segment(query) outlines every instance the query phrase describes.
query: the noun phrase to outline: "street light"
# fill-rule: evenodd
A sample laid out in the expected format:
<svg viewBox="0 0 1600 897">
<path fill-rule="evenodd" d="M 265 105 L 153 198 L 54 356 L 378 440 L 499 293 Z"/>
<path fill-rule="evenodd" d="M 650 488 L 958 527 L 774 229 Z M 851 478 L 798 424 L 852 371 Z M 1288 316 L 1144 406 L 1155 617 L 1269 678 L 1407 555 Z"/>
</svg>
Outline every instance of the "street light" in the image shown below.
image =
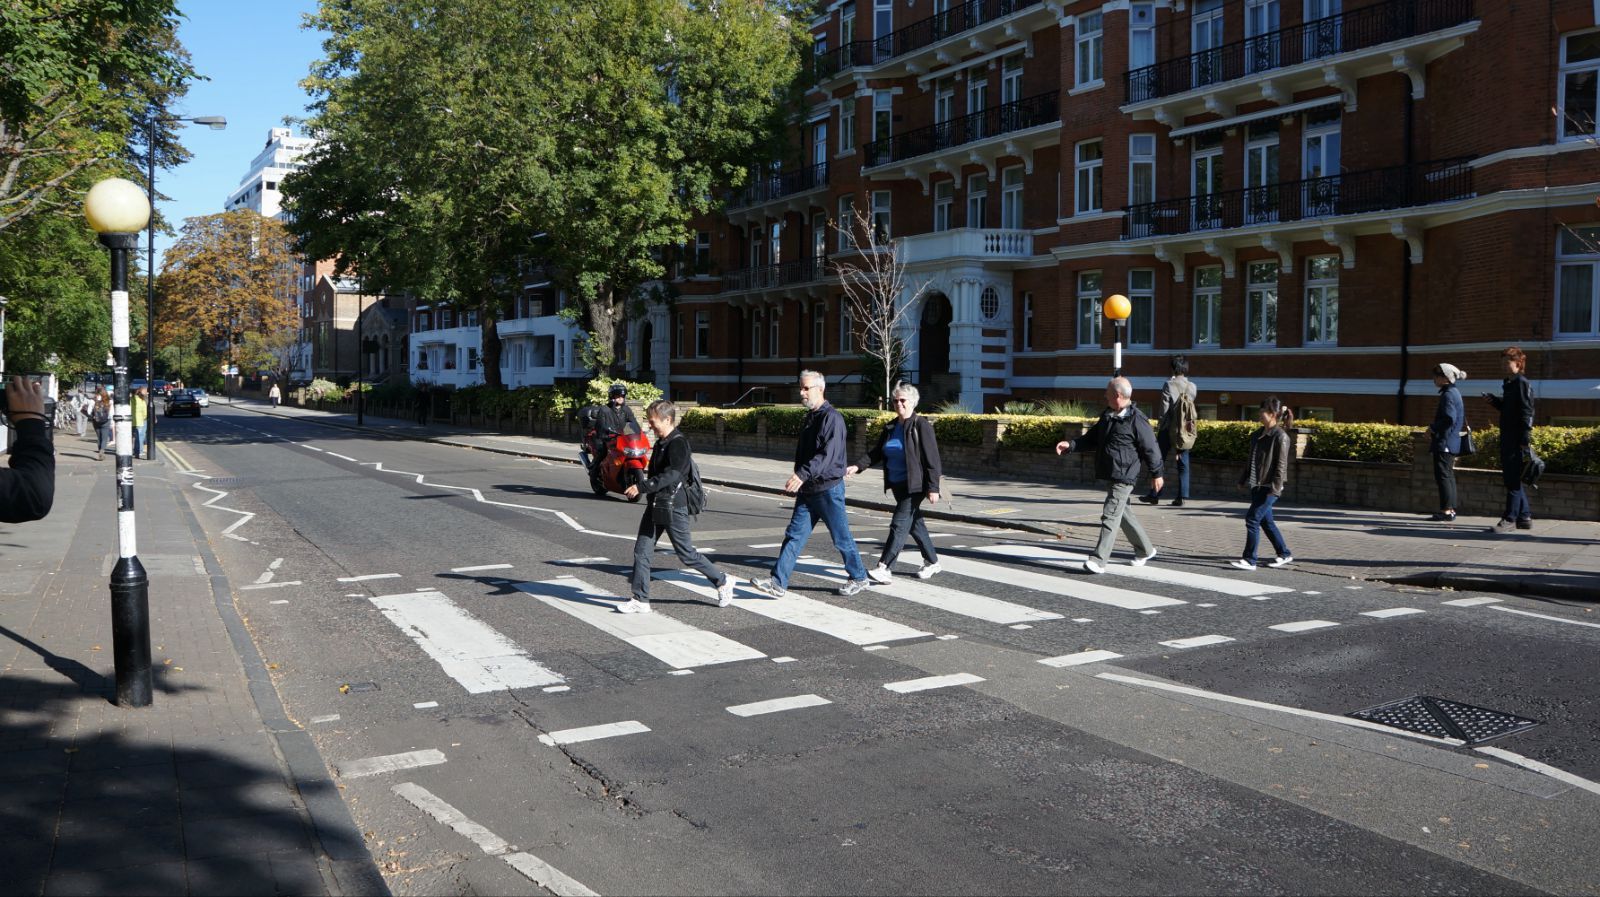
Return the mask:
<svg viewBox="0 0 1600 897">
<path fill-rule="evenodd" d="M 137 556 L 134 499 L 129 366 L 130 317 L 127 278 L 129 252 L 137 249 L 138 233 L 150 221 L 151 207 L 143 190 L 130 181 L 114 177 L 93 185 L 85 199 L 85 211 L 89 222 L 111 253 L 112 356 L 114 363 L 114 422 L 118 499 L 117 521 L 119 556 L 110 580 L 117 704 L 140 708 L 152 702 L 152 679 L 148 600 L 148 577 Z"/>
<path fill-rule="evenodd" d="M 150 119 L 146 127 L 148 203 L 153 210 L 156 201 L 155 186 L 155 134 L 157 125 L 165 123 L 189 122 L 206 125 L 215 131 L 226 128 L 226 118 L 221 116 L 199 116 L 195 117 L 171 117 Z M 154 219 L 152 214 L 148 227 L 147 242 L 147 300 L 146 381 L 152 403 L 154 399 L 154 275 Z M 156 427 L 152 404 L 147 411 L 148 434 L 145 442 L 146 460 L 153 459 Z"/>
<path fill-rule="evenodd" d="M 1131 304 L 1128 298 L 1121 294 L 1114 294 L 1106 299 L 1103 310 L 1105 317 L 1113 323 L 1115 330 L 1114 355 L 1113 361 L 1114 369 L 1114 376 L 1122 376 L 1122 347 L 1124 331 L 1127 320 L 1131 314 Z"/>
<path fill-rule="evenodd" d="M 4 296 L 0 296 L 0 375 L 4 374 L 4 346 L 5 314 L 9 299 Z M 9 446 L 9 423 L 0 423 L 0 451 L 7 450 Z"/>
</svg>

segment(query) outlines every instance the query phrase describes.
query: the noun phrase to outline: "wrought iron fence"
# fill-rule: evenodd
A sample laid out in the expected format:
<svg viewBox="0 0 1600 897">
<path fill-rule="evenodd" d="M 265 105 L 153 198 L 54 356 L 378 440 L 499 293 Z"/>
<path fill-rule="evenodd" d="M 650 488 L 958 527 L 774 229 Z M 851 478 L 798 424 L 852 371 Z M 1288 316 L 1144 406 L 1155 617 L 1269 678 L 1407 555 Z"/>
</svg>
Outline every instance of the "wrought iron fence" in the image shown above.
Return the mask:
<svg viewBox="0 0 1600 897">
<path fill-rule="evenodd" d="M 780 264 L 741 269 L 729 272 L 723 276 L 723 293 L 769 289 L 813 282 L 827 275 L 829 267 L 826 260 L 813 257 Z"/>
<path fill-rule="evenodd" d="M 813 83 L 822 81 L 848 68 L 875 64 L 878 60 L 875 55 L 874 41 L 854 41 L 830 50 L 814 54 L 812 58 L 812 75 Z"/>
<path fill-rule="evenodd" d="M 757 176 L 729 202 L 728 207 L 732 209 L 741 208 L 825 186 L 829 178 L 829 163 L 825 161 L 806 167 L 767 176 Z"/>
<path fill-rule="evenodd" d="M 1043 0 L 969 0 L 883 36 L 874 41 L 876 54 L 881 61 L 921 49 L 944 39 L 978 27 L 1026 8 L 1040 4 Z"/>
<path fill-rule="evenodd" d="M 1057 91 L 1051 91 L 882 139 L 865 145 L 865 163 L 868 167 L 899 161 L 1004 134 L 1058 121 L 1060 117 Z"/>
</svg>

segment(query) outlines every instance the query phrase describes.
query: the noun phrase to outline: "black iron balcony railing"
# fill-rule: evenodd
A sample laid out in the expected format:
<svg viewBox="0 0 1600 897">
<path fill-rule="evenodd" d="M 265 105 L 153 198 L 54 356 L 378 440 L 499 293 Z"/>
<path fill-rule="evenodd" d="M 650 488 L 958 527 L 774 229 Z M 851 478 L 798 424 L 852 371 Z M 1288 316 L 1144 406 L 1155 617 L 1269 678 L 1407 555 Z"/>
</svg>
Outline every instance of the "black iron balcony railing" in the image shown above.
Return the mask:
<svg viewBox="0 0 1600 897">
<path fill-rule="evenodd" d="M 828 184 L 829 172 L 829 162 L 823 162 L 786 172 L 764 176 L 755 176 L 743 190 L 733 196 L 728 204 L 729 209 L 741 208 L 808 191 Z"/>
<path fill-rule="evenodd" d="M 1473 179 L 1468 157 L 1338 174 L 1330 176 L 1224 191 L 1130 206 L 1125 209 L 1123 240 L 1231 229 L 1271 223 L 1374 212 L 1434 204 L 1467 198 L 1473 194 Z"/>
<path fill-rule="evenodd" d="M 842 45 L 834 49 L 814 54 L 812 58 L 812 77 L 813 83 L 822 81 L 848 68 L 875 64 L 874 41 L 854 41 Z"/>
<path fill-rule="evenodd" d="M 969 0 L 871 41 L 855 41 L 813 56 L 813 75 L 815 81 L 821 81 L 853 66 L 875 65 L 931 45 L 945 39 L 979 27 L 1027 8 L 1041 4 L 1044 0 Z"/>
<path fill-rule="evenodd" d="M 723 275 L 723 292 L 736 292 L 769 289 L 812 282 L 821 279 L 828 274 L 827 260 L 813 257 L 780 264 L 734 270 Z"/>
<path fill-rule="evenodd" d="M 1127 103 L 1142 102 L 1338 54 L 1368 48 L 1466 23 L 1473 17 L 1473 0 L 1391 0 L 1371 6 L 1364 7 L 1129 71 L 1126 76 Z"/>
<path fill-rule="evenodd" d="M 882 139 L 865 145 L 865 165 L 869 167 L 900 161 L 962 145 L 980 140 L 1059 121 L 1058 91 L 1051 91 Z"/>
</svg>

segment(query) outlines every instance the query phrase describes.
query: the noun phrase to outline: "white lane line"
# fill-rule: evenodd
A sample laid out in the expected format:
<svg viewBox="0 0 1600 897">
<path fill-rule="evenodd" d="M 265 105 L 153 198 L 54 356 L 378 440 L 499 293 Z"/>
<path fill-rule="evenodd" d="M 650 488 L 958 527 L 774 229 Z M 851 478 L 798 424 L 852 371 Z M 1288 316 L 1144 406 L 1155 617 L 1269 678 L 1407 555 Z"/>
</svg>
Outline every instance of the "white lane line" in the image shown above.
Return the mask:
<svg viewBox="0 0 1600 897">
<path fill-rule="evenodd" d="M 602 563 L 609 562 L 611 558 L 595 556 L 560 560 L 550 562 L 550 563 L 564 565 Z"/>
<path fill-rule="evenodd" d="M 256 516 L 254 512 L 245 512 L 215 503 L 228 496 L 230 492 L 214 489 L 195 482 L 194 488 L 207 492 L 212 493 L 214 497 L 203 503 L 201 507 L 208 507 L 240 515 L 240 519 L 231 524 L 222 531 L 223 535 L 246 541 L 243 537 L 235 536 L 233 531 Z"/>
<path fill-rule="evenodd" d="M 504 857 L 505 862 L 536 884 L 558 897 L 599 897 L 598 894 L 532 854 L 517 851 Z"/>
<path fill-rule="evenodd" d="M 1203 574 L 1161 566 L 1162 558 L 1158 555 L 1152 565 L 1140 567 L 1117 563 L 1107 565 L 1107 573 L 1128 578 L 1193 588 L 1241 597 L 1292 592 L 1291 588 L 1267 584 L 1257 580 L 1239 580 Z M 1087 554 L 1042 547 L 1008 544 L 979 547 L 977 551 L 1022 560 L 1040 562 L 1052 566 L 1070 569 L 1082 564 Z"/>
<path fill-rule="evenodd" d="M 538 736 L 540 741 L 549 746 L 556 746 L 642 733 L 651 731 L 648 727 L 637 721 L 625 721 L 557 731 Z"/>
<path fill-rule="evenodd" d="M 772 658 L 772 662 L 777 663 L 789 663 L 796 662 L 796 658 L 788 656 L 778 657 Z"/>
<path fill-rule="evenodd" d="M 754 549 L 768 549 L 781 547 L 782 542 L 776 542 L 772 543 L 762 543 L 749 545 L 748 547 Z"/>
<path fill-rule="evenodd" d="M 1215 608 L 1217 605 L 1213 603 L 1199 603 L 1195 606 L 1202 608 Z"/>
<path fill-rule="evenodd" d="M 497 564 L 491 564 L 451 568 L 450 572 L 457 573 L 461 573 L 505 569 L 511 569 L 514 565 L 507 563 L 501 563 Z"/>
<path fill-rule="evenodd" d="M 277 588 L 296 586 L 302 585 L 302 581 L 280 581 L 276 582 L 271 582 L 257 583 L 239 586 L 239 590 L 255 590 Z"/>
<path fill-rule="evenodd" d="M 1569 619 L 1561 617 L 1542 614 L 1501 606 L 1494 606 L 1489 609 L 1551 621 L 1593 628 L 1600 628 L 1600 624 Z"/>
<path fill-rule="evenodd" d="M 960 636 L 955 634 L 945 634 L 937 636 L 937 640 L 954 640 L 959 639 Z"/>
<path fill-rule="evenodd" d="M 1163 596 L 1112 587 L 1084 581 L 1081 576 L 1057 576 L 945 555 L 941 557 L 941 566 L 949 572 L 982 580 L 1002 583 L 1055 595 L 1132 610 L 1181 605 L 1188 602 Z"/>
<path fill-rule="evenodd" d="M 1513 752 L 1490 746 L 1474 748 L 1478 751 L 1545 775 L 1567 784 L 1600 795 L 1600 783 L 1586 779 L 1560 769 Z"/>
<path fill-rule="evenodd" d="M 863 651 L 873 652 L 878 651 L 887 650 L 889 646 L 882 644 L 871 644 L 863 647 Z"/>
<path fill-rule="evenodd" d="M 1440 602 L 1444 606 L 1469 607 L 1500 603 L 1502 599 L 1491 597 L 1473 597 L 1450 600 Z"/>
<path fill-rule="evenodd" d="M 1365 612 L 1361 612 L 1361 615 L 1380 619 L 1418 614 L 1426 612 L 1415 608 L 1401 607 Z"/>
<path fill-rule="evenodd" d="M 1163 646 L 1180 649 L 1201 647 L 1234 641 L 1234 638 L 1213 634 L 1208 635 L 1158 642 Z"/>
<path fill-rule="evenodd" d="M 394 578 L 400 578 L 401 574 L 397 573 L 380 573 L 337 578 L 339 582 L 358 582 Z"/>
<path fill-rule="evenodd" d="M 1073 618 L 1072 622 L 1079 623 L 1089 623 L 1093 622 L 1092 618 Z"/>
<path fill-rule="evenodd" d="M 551 462 L 543 458 L 537 457 L 534 460 L 543 465 L 548 466 L 554 466 Z"/>
<path fill-rule="evenodd" d="M 1436 744 L 1462 746 L 1463 742 L 1457 739 L 1441 738 L 1414 733 L 1361 719 L 1340 716 L 1249 699 L 1185 686 L 1110 673 L 1098 673 L 1096 678 L 1142 687 L 1188 695 L 1222 702 L 1268 710 L 1379 732 L 1393 736 L 1405 737 Z"/>
<path fill-rule="evenodd" d="M 269 565 L 267 569 L 275 571 L 282 565 L 284 558 L 275 558 Z"/>
<path fill-rule="evenodd" d="M 747 717 L 809 707 L 831 704 L 831 700 L 812 694 L 802 695 L 726 707 L 728 712 L 737 716 Z"/>
<path fill-rule="evenodd" d="M 416 709 L 422 709 L 435 708 L 439 706 L 438 701 L 428 701 L 415 703 L 412 706 Z"/>
<path fill-rule="evenodd" d="M 274 578 L 275 574 L 273 571 L 269 570 L 262 573 L 255 582 L 254 584 L 259 585 L 269 583 Z"/>
<path fill-rule="evenodd" d="M 284 605 L 291 603 L 287 600 L 280 599 L 269 602 L 270 605 Z"/>
<path fill-rule="evenodd" d="M 438 750 L 430 749 L 373 757 L 351 761 L 336 765 L 341 778 L 356 778 L 408 769 L 442 764 L 447 762 L 445 755 Z"/>
<path fill-rule="evenodd" d="M 1143 615 L 1158 615 L 1163 612 L 1159 610 L 1143 610 L 1138 612 Z"/>
<path fill-rule="evenodd" d="M 329 714 L 313 717 L 308 721 L 312 724 L 322 724 L 337 721 L 341 718 L 339 714 Z"/>
<path fill-rule="evenodd" d="M 1027 630 L 1033 628 L 1030 624 L 1015 624 L 1008 627 L 1014 630 Z"/>
<path fill-rule="evenodd" d="M 620 601 L 614 596 L 576 577 L 565 576 L 550 580 L 518 583 L 515 588 L 539 601 L 659 659 L 674 669 L 679 669 L 765 658 L 763 652 L 713 632 L 702 630 L 657 611 L 647 614 L 620 614 L 615 611 Z"/>
<path fill-rule="evenodd" d="M 1012 624 L 1061 619 L 1062 614 L 1039 610 L 999 599 L 922 582 L 901 580 L 887 585 L 872 585 L 871 591 L 946 611 L 957 615 L 999 624 Z M 816 577 L 837 581 L 846 575 L 842 566 L 826 563 L 813 558 L 803 558 L 796 563 L 795 571 Z"/>
<path fill-rule="evenodd" d="M 542 690 L 547 693 L 556 693 L 567 692 L 571 690 L 570 686 L 561 685 L 559 686 L 551 686 L 543 688 Z"/>
<path fill-rule="evenodd" d="M 1292 633 L 1302 632 L 1338 626 L 1337 622 L 1322 620 L 1308 620 L 1274 625 L 1267 627 L 1273 630 Z"/>
<path fill-rule="evenodd" d="M 348 461 L 348 462 L 359 463 L 356 458 L 329 451 L 326 453 L 333 457 Z"/>
<path fill-rule="evenodd" d="M 961 685 L 972 684 L 985 681 L 982 677 L 967 673 L 960 673 L 887 683 L 883 687 L 888 690 L 900 693 L 908 693 Z"/>
<path fill-rule="evenodd" d="M 1118 653 L 1107 650 L 1089 650 L 1066 655 L 1041 659 L 1037 662 L 1048 666 L 1064 668 L 1115 659 L 1124 656 Z"/>
<path fill-rule="evenodd" d="M 928 636 L 932 633 L 917 630 L 898 623 L 789 592 L 784 598 L 774 599 L 755 591 L 747 582 L 737 581 L 735 607 L 775 620 L 814 631 L 857 645 L 867 645 Z M 710 599 L 716 591 L 698 575 L 680 569 L 659 572 L 654 577 Z"/>
<path fill-rule="evenodd" d="M 696 672 L 691 668 L 686 668 L 682 669 L 677 669 L 669 671 L 668 675 L 677 676 L 690 675 Z"/>
<path fill-rule="evenodd" d="M 428 591 L 373 597 L 371 602 L 471 694 L 521 688 L 540 687 L 564 682 L 564 678 L 535 661 L 505 636 L 459 607 L 440 591 Z"/>
</svg>

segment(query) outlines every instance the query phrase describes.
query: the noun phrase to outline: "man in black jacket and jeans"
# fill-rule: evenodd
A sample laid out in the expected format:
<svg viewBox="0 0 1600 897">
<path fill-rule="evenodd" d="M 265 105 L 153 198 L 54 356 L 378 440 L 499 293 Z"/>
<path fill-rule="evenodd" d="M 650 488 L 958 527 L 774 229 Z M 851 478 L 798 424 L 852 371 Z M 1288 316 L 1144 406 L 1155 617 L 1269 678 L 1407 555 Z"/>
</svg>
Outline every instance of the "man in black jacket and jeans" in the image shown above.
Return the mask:
<svg viewBox="0 0 1600 897">
<path fill-rule="evenodd" d="M 1531 507 L 1522 478 L 1524 467 L 1531 454 L 1531 432 L 1534 420 L 1534 398 L 1531 385 L 1525 375 L 1526 354 L 1515 345 L 1502 352 L 1503 395 L 1499 398 L 1485 392 L 1484 397 L 1499 411 L 1500 423 L 1499 445 L 1503 484 L 1507 492 L 1503 517 L 1490 528 L 1493 533 L 1502 534 L 1518 529 L 1532 529 Z"/>
<path fill-rule="evenodd" d="M 631 579 L 632 599 L 617 606 L 619 613 L 647 613 L 651 611 L 649 590 L 653 552 L 662 532 L 666 532 L 681 562 L 701 572 L 717 588 L 716 603 L 721 608 L 732 603 L 735 581 L 711 564 L 695 548 L 692 542 L 687 497 L 687 486 L 692 466 L 691 449 L 687 439 L 677 430 L 678 410 L 671 401 L 657 400 L 646 409 L 647 423 L 657 436 L 645 478 L 639 485 L 630 485 L 624 493 L 629 499 L 641 494 L 649 496 L 634 548 L 634 565 Z"/>
<path fill-rule="evenodd" d="M 1097 479 L 1110 481 L 1102 512 L 1099 537 L 1096 549 L 1084 563 L 1085 572 L 1099 574 L 1105 571 L 1119 527 L 1135 548 L 1134 566 L 1143 566 L 1156 555 L 1156 548 L 1133 515 L 1129 500 L 1140 473 L 1140 460 L 1149 471 L 1152 491 L 1159 495 L 1163 485 L 1162 456 L 1148 420 L 1131 402 L 1131 382 L 1122 376 L 1109 381 L 1106 391 L 1107 408 L 1096 423 L 1077 440 L 1063 440 L 1055 446 L 1058 456 L 1074 450 L 1098 449 L 1095 466 Z"/>
<path fill-rule="evenodd" d="M 10 469 L 0 469 L 0 523 L 20 523 L 43 519 L 49 512 L 53 503 L 55 460 L 46 425 L 43 387 L 41 383 L 16 376 L 5 386 L 9 420 L 16 439 L 10 447 Z"/>
</svg>

